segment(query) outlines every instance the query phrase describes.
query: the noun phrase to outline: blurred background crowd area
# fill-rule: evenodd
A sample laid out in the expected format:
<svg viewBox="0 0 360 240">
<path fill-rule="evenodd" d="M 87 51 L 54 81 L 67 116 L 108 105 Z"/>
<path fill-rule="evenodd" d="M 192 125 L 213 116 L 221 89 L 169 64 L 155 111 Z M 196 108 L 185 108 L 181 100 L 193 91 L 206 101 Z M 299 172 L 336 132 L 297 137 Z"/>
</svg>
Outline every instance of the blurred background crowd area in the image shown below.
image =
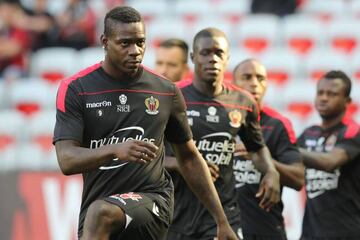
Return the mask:
<svg viewBox="0 0 360 240">
<path fill-rule="evenodd" d="M 99 39 L 103 29 L 103 19 L 106 12 L 114 6 L 121 4 L 132 6 L 139 10 L 146 22 L 147 42 L 144 64 L 153 69 L 155 62 L 155 54 L 156 48 L 161 40 L 172 37 L 184 39 L 190 46 L 195 33 L 206 27 L 217 27 L 226 33 L 231 44 L 231 57 L 226 75 L 226 80 L 231 80 L 231 73 L 235 65 L 246 58 L 254 57 L 263 62 L 268 71 L 269 86 L 265 102 L 290 118 L 297 134 L 311 124 L 320 122 L 313 106 L 317 79 L 328 70 L 337 69 L 345 71 L 353 79 L 352 102 L 348 114 L 360 121 L 360 0 L 86 0 L 0 0 L 0 171 L 19 169 L 57 169 L 57 163 L 52 141 L 52 137 L 55 118 L 55 101 L 57 88 L 61 79 L 72 75 L 79 70 L 98 62 L 105 56 L 103 50 L 99 45 Z"/>
</svg>

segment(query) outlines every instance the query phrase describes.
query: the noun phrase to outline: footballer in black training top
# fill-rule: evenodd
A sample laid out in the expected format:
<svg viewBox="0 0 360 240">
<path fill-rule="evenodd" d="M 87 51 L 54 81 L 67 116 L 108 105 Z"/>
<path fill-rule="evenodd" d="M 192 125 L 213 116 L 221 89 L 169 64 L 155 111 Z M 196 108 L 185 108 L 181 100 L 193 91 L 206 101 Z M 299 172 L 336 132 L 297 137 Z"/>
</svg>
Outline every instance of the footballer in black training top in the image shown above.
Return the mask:
<svg viewBox="0 0 360 240">
<path fill-rule="evenodd" d="M 276 240 L 286 239 L 286 235 L 284 225 L 284 220 L 282 215 L 283 205 L 281 201 L 272 207 L 269 213 L 259 207 L 259 200 L 255 196 L 259 188 L 259 185 L 262 175 L 255 167 L 252 160 L 243 158 L 239 156 L 234 156 L 234 168 L 235 186 L 238 193 L 238 201 L 241 211 L 242 228 L 244 232 L 244 236 L 253 236 L 257 239 L 255 236 L 266 236 L 267 239 L 278 239 Z M 263 107 L 260 116 L 260 123 L 266 144 L 270 151 L 273 158 L 282 163 L 286 164 L 301 163 L 301 156 L 295 144 L 296 140 L 290 121 L 274 110 L 268 107 Z"/>
<path fill-rule="evenodd" d="M 313 126 L 306 129 L 301 135 L 298 140 L 299 146 L 314 152 L 330 152 L 334 147 L 344 149 L 349 158 L 349 162 L 341 167 L 336 169 L 332 172 L 328 172 L 307 167 L 305 174 L 307 199 L 303 222 L 302 239 L 360 239 L 360 126 L 348 118 L 344 117 L 342 121 L 338 124 L 329 129 L 325 129 L 320 126 Z"/>
<path fill-rule="evenodd" d="M 127 211 L 133 212 L 132 218 L 127 217 L 127 225 L 136 225 L 136 215 L 142 213 L 137 213 L 134 204 L 144 201 L 149 201 L 148 197 L 154 201 L 149 208 L 149 212 L 154 215 L 166 225 L 170 224 L 173 206 L 173 187 L 170 177 L 163 167 L 164 151 L 163 147 L 164 131 L 168 141 L 175 143 L 184 143 L 191 139 L 192 135 L 186 119 L 185 105 L 179 89 L 175 85 L 143 68 L 139 70 L 138 76 L 130 81 L 126 79 L 114 79 L 105 72 L 99 63 L 82 71 L 76 75 L 62 82 L 58 92 L 57 101 L 57 118 L 54 136 L 54 142 L 61 140 L 74 140 L 80 143 L 82 147 L 93 149 L 109 144 L 121 143 L 133 139 L 149 142 L 159 147 L 157 158 L 150 163 L 142 164 L 109 158 L 107 163 L 95 170 L 83 173 L 84 184 L 79 224 L 79 236 L 81 236 L 86 212 L 90 204 L 98 199 L 104 199 L 119 205 Z M 149 193 L 147 195 L 141 195 L 133 192 Z"/>
<path fill-rule="evenodd" d="M 264 146 L 261 130 L 258 120 L 258 110 L 256 105 L 249 94 L 228 83 L 223 85 L 223 89 L 222 93 L 214 97 L 209 97 L 204 95 L 194 88 L 193 84 L 189 84 L 181 88 L 187 107 L 187 117 L 193 133 L 193 138 L 197 147 L 207 162 L 219 166 L 219 176 L 215 182 L 215 185 L 225 212 L 230 223 L 236 232 L 238 229 L 238 235 L 241 236 L 240 219 L 240 213 L 238 208 L 232 167 L 233 165 L 233 154 L 235 150 L 235 138 L 240 135 L 249 151 L 256 151 Z M 202 239 L 213 236 L 216 224 L 214 220 L 209 213 L 190 190 L 182 177 L 177 172 L 172 172 L 175 186 L 175 209 L 173 222 L 170 227 L 170 231 L 180 233 L 194 238 L 199 237 Z"/>
</svg>

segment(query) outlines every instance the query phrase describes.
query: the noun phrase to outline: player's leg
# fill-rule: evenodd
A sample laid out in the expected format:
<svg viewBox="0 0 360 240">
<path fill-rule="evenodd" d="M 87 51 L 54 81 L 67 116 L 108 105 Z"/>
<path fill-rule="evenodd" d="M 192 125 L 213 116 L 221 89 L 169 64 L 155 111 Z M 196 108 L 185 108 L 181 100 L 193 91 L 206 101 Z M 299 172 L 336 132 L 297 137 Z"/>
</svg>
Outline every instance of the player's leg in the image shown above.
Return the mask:
<svg viewBox="0 0 360 240">
<path fill-rule="evenodd" d="M 105 240 L 109 239 L 110 234 L 116 230 L 123 229 L 126 224 L 126 218 L 125 214 L 123 210 L 117 206 L 111 203 L 107 202 L 103 200 L 95 200 L 89 207 L 85 218 L 83 232 L 82 240 Z"/>
<path fill-rule="evenodd" d="M 156 240 L 160 240 L 165 239 L 172 215 L 173 203 L 171 196 L 165 199 L 164 197 L 159 194 L 151 193 L 136 193 L 130 192 L 128 193 L 118 194 L 104 198 L 105 201 L 121 209 L 124 214 L 125 223 L 124 221 L 118 229 L 112 229 L 111 234 L 109 239 L 130 239 L 135 240 L 139 239 Z"/>
</svg>

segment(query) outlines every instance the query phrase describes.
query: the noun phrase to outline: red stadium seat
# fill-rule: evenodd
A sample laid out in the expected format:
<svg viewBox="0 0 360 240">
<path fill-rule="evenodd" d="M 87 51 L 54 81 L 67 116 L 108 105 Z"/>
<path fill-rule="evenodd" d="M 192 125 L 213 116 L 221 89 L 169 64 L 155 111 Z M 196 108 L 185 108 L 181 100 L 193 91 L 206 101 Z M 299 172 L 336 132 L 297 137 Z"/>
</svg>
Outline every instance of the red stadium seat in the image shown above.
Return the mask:
<svg viewBox="0 0 360 240">
<path fill-rule="evenodd" d="M 360 39 L 360 34 L 358 31 L 354 31 L 354 29 L 357 29 L 360 23 L 358 19 L 345 16 L 339 19 L 335 19 L 329 24 L 329 28 L 327 32 L 328 45 L 338 52 L 345 54 L 351 54 L 358 47 Z"/>
<path fill-rule="evenodd" d="M 279 39 L 279 29 L 280 31 L 279 19 L 273 15 L 258 14 L 256 15 L 249 15 L 243 19 L 239 24 L 237 35 L 237 37 L 240 47 L 245 48 L 249 51 L 256 54 L 261 53 L 265 51 L 270 48 L 277 46 Z"/>
<path fill-rule="evenodd" d="M 289 49 L 293 51 L 297 54 L 302 56 L 310 53 L 314 49 L 318 47 L 323 45 L 324 39 L 324 35 L 322 31 L 325 25 L 313 16 L 303 15 L 295 14 L 297 15 L 290 15 L 283 18 L 282 31 L 283 39 L 286 45 Z"/>
</svg>

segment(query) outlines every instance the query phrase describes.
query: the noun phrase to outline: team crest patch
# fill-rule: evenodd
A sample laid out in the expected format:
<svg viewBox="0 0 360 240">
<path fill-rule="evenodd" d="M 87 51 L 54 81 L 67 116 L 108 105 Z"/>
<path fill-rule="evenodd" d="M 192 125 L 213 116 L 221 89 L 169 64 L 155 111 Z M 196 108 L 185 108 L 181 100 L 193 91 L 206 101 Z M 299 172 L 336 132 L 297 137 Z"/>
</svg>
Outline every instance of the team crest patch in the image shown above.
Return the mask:
<svg viewBox="0 0 360 240">
<path fill-rule="evenodd" d="M 150 98 L 146 98 L 145 101 L 145 105 L 147 109 L 145 110 L 148 114 L 153 115 L 154 115 L 158 114 L 159 110 L 158 112 L 159 104 L 159 100 L 155 98 L 152 95 Z"/>
<path fill-rule="evenodd" d="M 230 119 L 230 123 L 229 121 L 230 126 L 236 128 L 240 127 L 242 118 L 241 112 L 237 110 L 233 110 L 229 112 L 228 115 Z"/>
</svg>

